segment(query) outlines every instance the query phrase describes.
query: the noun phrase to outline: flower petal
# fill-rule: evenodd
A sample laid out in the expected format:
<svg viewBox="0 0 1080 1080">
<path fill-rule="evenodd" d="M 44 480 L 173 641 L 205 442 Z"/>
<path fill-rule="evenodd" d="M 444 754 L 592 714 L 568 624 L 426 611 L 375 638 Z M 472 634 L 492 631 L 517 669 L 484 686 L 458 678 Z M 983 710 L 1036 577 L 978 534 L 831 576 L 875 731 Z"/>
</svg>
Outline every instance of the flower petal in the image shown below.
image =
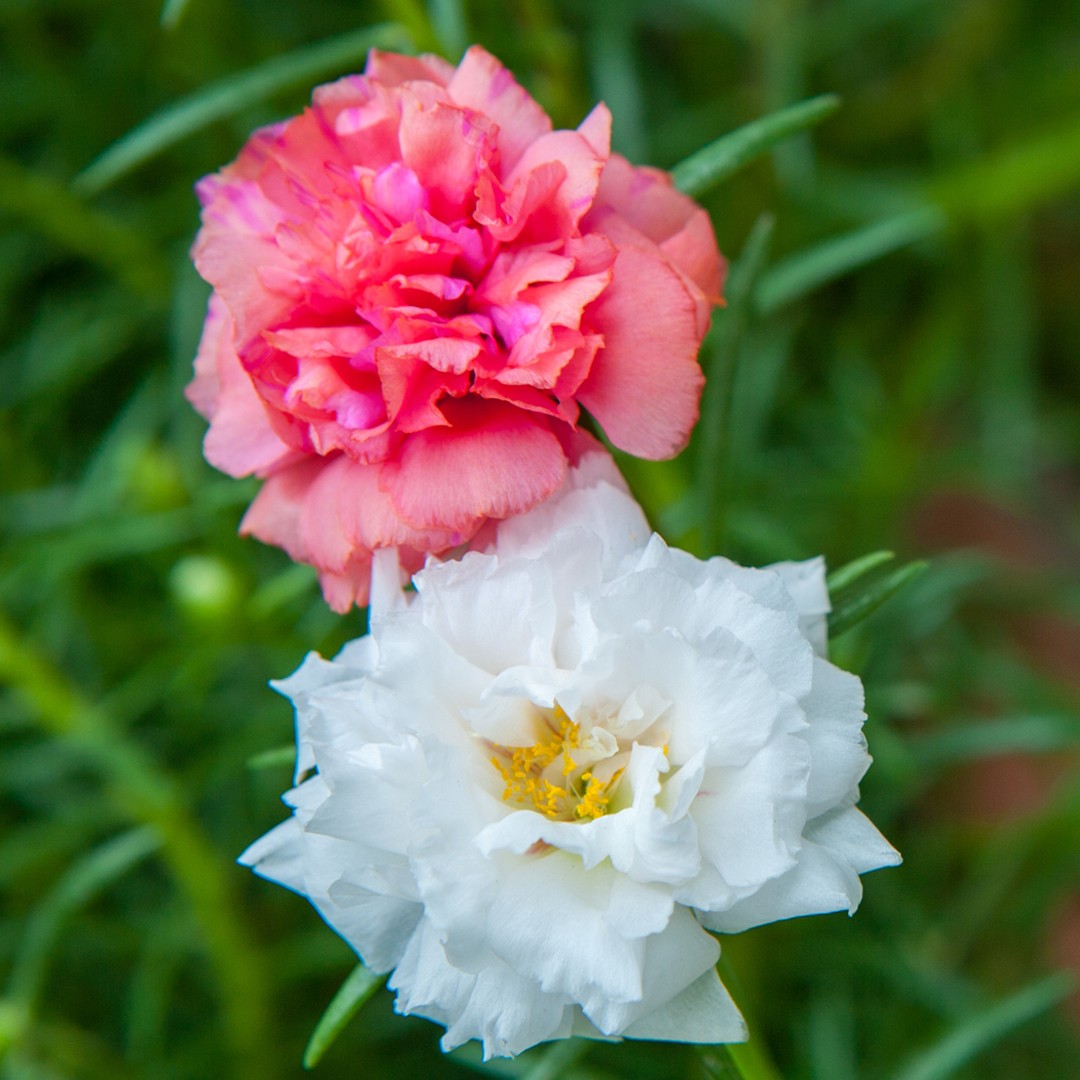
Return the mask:
<svg viewBox="0 0 1080 1080">
<path fill-rule="evenodd" d="M 548 428 L 520 411 L 494 404 L 445 409 L 454 419 L 451 427 L 430 429 L 413 434 L 404 444 L 398 458 L 383 465 L 379 483 L 389 495 L 397 514 L 416 529 L 443 528 L 467 533 L 474 532 L 485 518 L 503 518 L 525 511 L 554 492 L 566 477 L 567 461 L 559 441 Z"/>
<path fill-rule="evenodd" d="M 704 379 L 696 359 L 700 339 L 697 330 L 695 302 L 677 272 L 662 259 L 640 250 L 624 247 L 616 257 L 611 284 L 592 310 L 591 322 L 606 340 L 578 394 L 580 402 L 594 415 L 614 444 L 627 452 L 655 460 L 673 456 L 683 448 L 696 421 Z"/>
</svg>

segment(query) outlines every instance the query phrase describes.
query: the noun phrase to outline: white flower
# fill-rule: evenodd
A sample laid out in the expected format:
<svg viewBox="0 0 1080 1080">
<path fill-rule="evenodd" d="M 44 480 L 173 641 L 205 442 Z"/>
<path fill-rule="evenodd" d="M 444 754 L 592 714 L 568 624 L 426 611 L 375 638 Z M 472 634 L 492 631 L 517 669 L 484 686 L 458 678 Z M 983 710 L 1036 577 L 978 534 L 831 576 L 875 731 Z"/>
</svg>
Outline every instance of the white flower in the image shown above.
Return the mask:
<svg viewBox="0 0 1080 1080">
<path fill-rule="evenodd" d="M 666 546 L 602 465 L 586 460 L 561 498 L 501 526 L 495 551 L 429 565 L 415 577 L 416 595 L 409 600 L 392 588 L 393 566 L 373 596 L 372 632 L 328 663 L 313 654 L 281 688 L 297 705 L 299 785 L 285 797 L 294 814 L 241 856 L 258 873 L 306 895 L 372 969 L 390 972 L 398 1008 L 445 1024 L 444 1049 L 480 1038 L 486 1055 L 516 1054 L 541 1041 L 577 1033 L 701 1042 L 745 1039 L 744 1021 L 714 972 L 720 946 L 708 931 L 739 931 L 771 920 L 857 907 L 861 873 L 898 862 L 898 855 L 854 805 L 866 766 L 861 682 L 824 659 L 826 596 L 821 559 L 752 571 L 718 557 L 704 562 Z"/>
</svg>

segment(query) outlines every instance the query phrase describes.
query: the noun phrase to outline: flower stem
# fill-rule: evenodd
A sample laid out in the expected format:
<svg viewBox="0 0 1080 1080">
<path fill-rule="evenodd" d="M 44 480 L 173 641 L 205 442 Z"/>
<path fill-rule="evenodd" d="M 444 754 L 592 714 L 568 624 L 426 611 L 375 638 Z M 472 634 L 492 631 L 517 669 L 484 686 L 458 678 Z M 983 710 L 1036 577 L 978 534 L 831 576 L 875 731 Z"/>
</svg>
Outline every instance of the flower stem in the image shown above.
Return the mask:
<svg viewBox="0 0 1080 1080">
<path fill-rule="evenodd" d="M 218 855 L 206 840 L 171 777 L 96 706 L 82 698 L 67 678 L 18 635 L 13 626 L 0 616 L 0 683 L 6 683 L 29 705 L 43 729 L 82 751 L 110 782 L 110 793 L 133 820 L 150 826 L 161 839 L 163 858 L 200 924 L 209 958 L 217 972 L 225 1022 L 236 1060 L 234 1075 L 267 1080 L 278 1072 L 265 1033 L 271 1030 L 267 997 L 268 980 L 261 976 L 259 957 L 237 907 L 230 882 Z"/>
<path fill-rule="evenodd" d="M 783 1080 L 781 1074 L 761 1047 L 758 1040 L 752 1040 L 746 1043 L 699 1047 L 699 1054 L 705 1075 L 711 1080 Z"/>
</svg>

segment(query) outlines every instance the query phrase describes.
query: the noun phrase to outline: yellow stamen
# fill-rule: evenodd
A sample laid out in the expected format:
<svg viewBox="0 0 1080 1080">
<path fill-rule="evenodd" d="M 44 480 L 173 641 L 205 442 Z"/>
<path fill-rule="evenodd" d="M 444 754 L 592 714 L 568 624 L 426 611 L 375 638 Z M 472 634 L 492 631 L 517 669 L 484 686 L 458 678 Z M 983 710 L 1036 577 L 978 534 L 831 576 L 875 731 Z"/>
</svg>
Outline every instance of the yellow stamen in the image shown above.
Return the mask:
<svg viewBox="0 0 1080 1080">
<path fill-rule="evenodd" d="M 611 797 L 610 793 L 621 774 L 621 770 L 606 782 L 599 781 L 590 771 L 583 771 L 575 782 L 573 775 L 580 765 L 570 752 L 581 747 L 581 729 L 557 703 L 551 713 L 549 737 L 527 747 L 505 747 L 493 744 L 497 752 L 489 760 L 504 781 L 502 799 L 537 811 L 552 819 L 561 820 L 595 819 L 605 814 Z M 545 773 L 560 757 L 563 785 L 555 783 Z"/>
</svg>

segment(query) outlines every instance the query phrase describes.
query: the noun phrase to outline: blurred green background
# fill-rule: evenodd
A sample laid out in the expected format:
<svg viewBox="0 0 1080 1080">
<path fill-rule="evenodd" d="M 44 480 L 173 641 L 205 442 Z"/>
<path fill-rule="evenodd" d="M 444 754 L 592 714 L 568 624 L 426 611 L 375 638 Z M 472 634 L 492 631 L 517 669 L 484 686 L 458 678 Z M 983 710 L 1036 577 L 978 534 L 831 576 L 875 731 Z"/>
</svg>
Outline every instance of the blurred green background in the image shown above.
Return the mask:
<svg viewBox="0 0 1080 1080">
<path fill-rule="evenodd" d="M 635 160 L 671 167 L 724 132 L 815 94 L 840 94 L 838 111 L 702 193 L 733 266 L 728 298 L 702 353 L 711 382 L 692 448 L 673 464 L 623 463 L 636 492 L 670 542 L 752 563 L 824 553 L 834 567 L 875 548 L 933 560 L 930 570 L 834 645 L 834 658 L 866 679 L 874 766 L 863 786 L 864 807 L 906 856 L 903 868 L 869 876 L 860 913 L 794 921 L 724 940 L 724 973 L 765 1056 L 755 1075 L 817 1080 L 1060 1077 L 1080 1076 L 1080 1003 L 1056 971 L 1080 971 L 1080 118 L 1080 12 L 1075 4 L 1016 0 L 384 0 L 168 0 L 0 0 L 0 1076 L 11 1079 L 297 1077 L 305 1041 L 354 959 L 305 902 L 233 865 L 238 852 L 283 816 L 292 714 L 265 682 L 293 670 L 310 647 L 328 654 L 364 629 L 361 613 L 338 619 L 321 602 L 312 572 L 235 533 L 254 486 L 218 475 L 200 459 L 203 423 L 182 401 L 208 292 L 186 261 L 198 220 L 193 181 L 232 159 L 252 127 L 300 111 L 314 84 L 360 68 L 368 45 L 434 48 L 455 59 L 474 40 L 501 56 L 562 126 L 576 125 L 598 97 L 614 109 L 616 147 Z M 481 1067 L 475 1054 L 439 1055 L 435 1024 L 395 1018 L 381 990 L 327 1052 L 315 1075 L 342 1077 L 466 1076 Z M 490 1075 L 589 1079 L 735 1076 L 725 1056 L 660 1045 L 572 1043 L 490 1066 Z"/>
</svg>

